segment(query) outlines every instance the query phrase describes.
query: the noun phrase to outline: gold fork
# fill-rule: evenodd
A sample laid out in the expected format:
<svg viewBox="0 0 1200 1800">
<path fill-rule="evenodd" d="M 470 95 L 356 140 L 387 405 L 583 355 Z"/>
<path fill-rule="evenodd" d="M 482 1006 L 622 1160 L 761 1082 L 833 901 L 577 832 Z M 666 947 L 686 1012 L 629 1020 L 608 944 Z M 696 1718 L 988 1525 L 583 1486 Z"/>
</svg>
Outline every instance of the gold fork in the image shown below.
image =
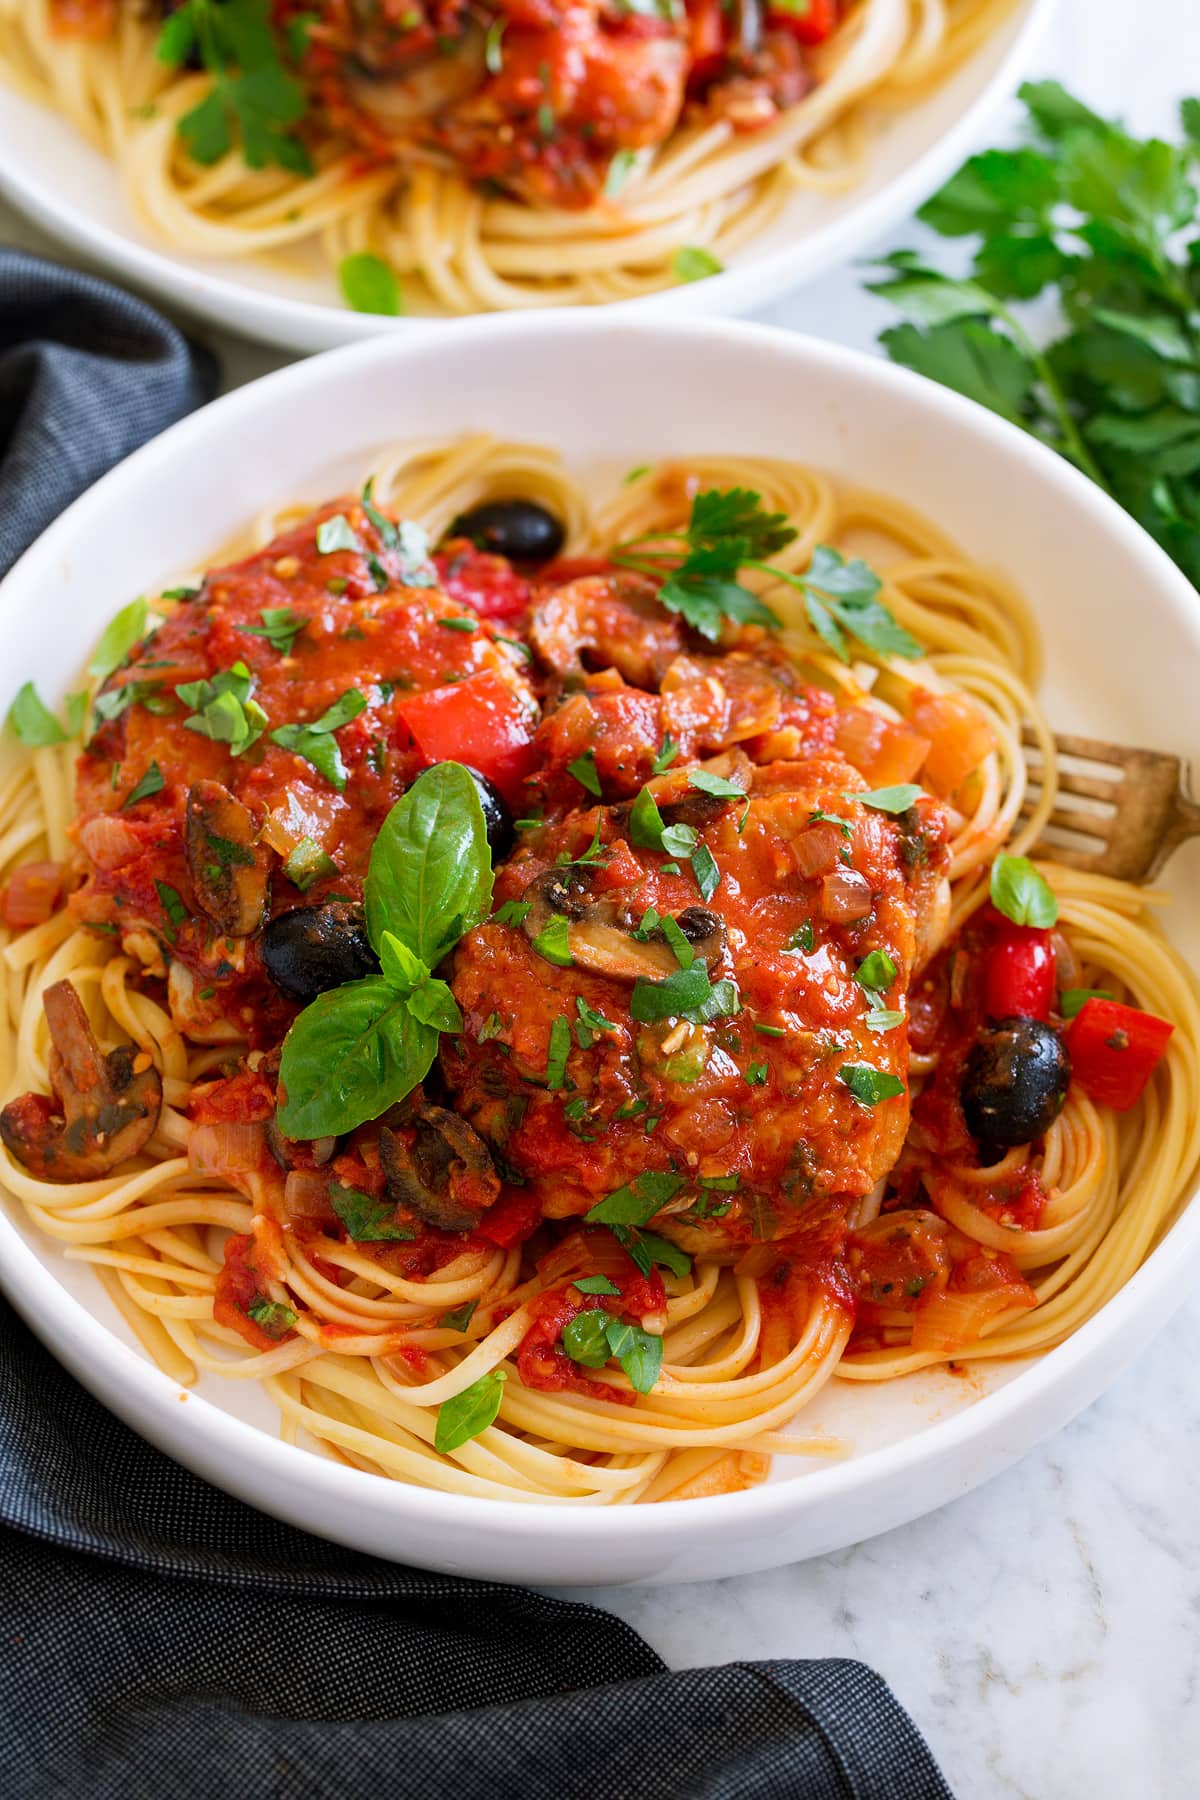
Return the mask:
<svg viewBox="0 0 1200 1800">
<path fill-rule="evenodd" d="M 1154 878 L 1181 843 L 1200 833 L 1200 806 L 1187 794 L 1188 771 L 1179 757 L 1072 735 L 1056 734 L 1054 738 L 1059 760 L 1057 803 L 1032 853 L 1076 868 L 1132 882 L 1145 882 Z M 1030 812 L 1040 793 L 1036 760 L 1030 767 L 1030 791 L 1022 811 Z M 1036 751 L 1036 740 L 1026 731 L 1022 741 Z"/>
</svg>

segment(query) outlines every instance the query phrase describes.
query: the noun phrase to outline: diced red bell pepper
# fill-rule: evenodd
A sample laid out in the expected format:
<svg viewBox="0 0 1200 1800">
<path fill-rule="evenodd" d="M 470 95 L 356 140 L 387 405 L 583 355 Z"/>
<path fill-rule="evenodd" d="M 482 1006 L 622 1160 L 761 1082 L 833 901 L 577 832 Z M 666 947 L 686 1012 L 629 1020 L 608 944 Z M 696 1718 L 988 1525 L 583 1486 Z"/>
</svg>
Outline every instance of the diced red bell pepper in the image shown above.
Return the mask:
<svg viewBox="0 0 1200 1800">
<path fill-rule="evenodd" d="M 1174 1025 L 1138 1009 L 1108 999 L 1089 998 L 1068 1028 L 1066 1038 L 1074 1075 L 1094 1102 L 1123 1112 L 1136 1104 L 1164 1053 Z"/>
<path fill-rule="evenodd" d="M 841 18 L 841 0 L 783 0 L 783 3 L 768 4 L 768 19 L 772 26 L 789 32 L 802 43 L 812 45 L 825 41 L 836 30 Z"/>
<path fill-rule="evenodd" d="M 404 696 L 396 709 L 417 746 L 430 764 L 454 760 L 471 766 L 491 780 L 510 804 L 519 804 L 524 794 L 524 782 L 534 766 L 533 727 L 526 706 L 501 677 L 491 670 L 483 670 L 461 682 Z"/>
<path fill-rule="evenodd" d="M 1056 967 L 1050 930 L 1021 926 L 1005 921 L 987 950 L 985 968 L 985 1010 L 992 1019 L 1019 1017 L 1048 1021 L 1056 993 Z"/>
</svg>

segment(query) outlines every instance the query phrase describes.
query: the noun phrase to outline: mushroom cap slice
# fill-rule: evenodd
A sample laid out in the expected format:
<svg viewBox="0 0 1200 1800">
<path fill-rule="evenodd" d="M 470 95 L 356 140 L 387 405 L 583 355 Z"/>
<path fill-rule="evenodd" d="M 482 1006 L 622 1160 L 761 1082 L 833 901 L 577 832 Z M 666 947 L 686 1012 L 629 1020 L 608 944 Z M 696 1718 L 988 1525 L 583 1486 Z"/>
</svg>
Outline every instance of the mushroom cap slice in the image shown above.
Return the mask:
<svg viewBox="0 0 1200 1800">
<path fill-rule="evenodd" d="M 0 1113 L 0 1138 L 23 1167 L 40 1179 L 57 1182 L 81 1182 L 101 1178 L 138 1153 L 153 1135 L 161 1111 L 162 1083 L 150 1057 L 133 1045 L 121 1045 L 106 1055 L 99 1050 L 86 1013 L 72 982 L 63 980 L 47 988 L 43 1001 L 52 1041 L 49 1074 L 53 1097 L 31 1092 L 12 1101 Z"/>
<path fill-rule="evenodd" d="M 258 829 L 248 808 L 219 782 L 204 780 L 193 784 L 188 792 L 185 837 L 188 866 L 199 907 L 226 937 L 250 936 L 262 922 L 266 910 L 270 854 L 266 846 L 258 841 Z"/>
<path fill-rule="evenodd" d="M 587 895 L 588 871 L 576 869 L 549 868 L 533 878 L 522 896 L 529 906 L 522 925 L 534 945 L 555 916 L 567 918 L 567 947 L 574 965 L 611 979 L 625 981 L 664 979 L 680 966 L 674 952 L 658 929 L 643 938 L 634 935 L 635 925 L 624 920 L 618 906 L 609 895 L 592 901 Z M 710 964 L 724 952 L 726 936 L 723 920 L 703 907 L 687 907 L 676 922 L 692 946 L 696 958 Z"/>
</svg>

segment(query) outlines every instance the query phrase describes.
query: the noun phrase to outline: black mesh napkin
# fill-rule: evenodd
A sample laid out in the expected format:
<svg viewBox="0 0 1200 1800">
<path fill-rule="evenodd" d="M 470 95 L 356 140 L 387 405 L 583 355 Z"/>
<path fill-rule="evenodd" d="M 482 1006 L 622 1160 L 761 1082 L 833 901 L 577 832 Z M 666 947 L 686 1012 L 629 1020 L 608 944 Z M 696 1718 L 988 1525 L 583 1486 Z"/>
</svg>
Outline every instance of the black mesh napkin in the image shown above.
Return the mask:
<svg viewBox="0 0 1200 1800">
<path fill-rule="evenodd" d="M 951 1796 L 917 1730 L 877 1674 L 852 1661 L 741 1663 L 673 1674 L 627 1625 L 594 1608 L 520 1589 L 397 1567 L 303 1535 L 227 1497 L 157 1453 L 89 1398 L 0 1300 L 0 1743 L 4 1748 L 4 1792 L 24 1800 L 325 1800 L 362 1796 L 423 1800 L 928 1800 Z M 99 281 L 13 251 L 0 251 L 0 568 L 110 464 L 202 401 L 215 385 L 212 364 L 148 306 Z"/>
</svg>

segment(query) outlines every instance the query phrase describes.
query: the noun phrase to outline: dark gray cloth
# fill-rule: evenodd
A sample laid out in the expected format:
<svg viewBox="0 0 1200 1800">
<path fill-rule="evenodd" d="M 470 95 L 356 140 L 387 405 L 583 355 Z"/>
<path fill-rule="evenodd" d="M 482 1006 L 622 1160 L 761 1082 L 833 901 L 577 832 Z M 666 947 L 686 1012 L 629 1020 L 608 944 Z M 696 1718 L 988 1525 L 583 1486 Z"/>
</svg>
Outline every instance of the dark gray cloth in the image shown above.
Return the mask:
<svg viewBox="0 0 1200 1800">
<path fill-rule="evenodd" d="M 599 1610 L 532 1592 L 393 1566 L 308 1537 L 230 1499 L 164 1458 L 91 1400 L 0 1301 L 0 1723 L 4 1794 L 22 1800 L 353 1800 L 357 1795 L 419 1800 L 934 1800 L 951 1800 L 925 1745 L 879 1676 L 854 1661 L 771 1662 L 671 1673 L 628 1626 Z M 102 283 L 13 252 L 0 252 L 0 565 L 108 465 L 204 398 L 213 373 L 153 310 Z"/>
<path fill-rule="evenodd" d="M 189 345 L 183 334 L 148 304 L 104 282 L 13 248 L 0 248 L 0 574 L 82 492 L 121 459 L 216 393 L 217 371 L 212 356 Z"/>
</svg>

